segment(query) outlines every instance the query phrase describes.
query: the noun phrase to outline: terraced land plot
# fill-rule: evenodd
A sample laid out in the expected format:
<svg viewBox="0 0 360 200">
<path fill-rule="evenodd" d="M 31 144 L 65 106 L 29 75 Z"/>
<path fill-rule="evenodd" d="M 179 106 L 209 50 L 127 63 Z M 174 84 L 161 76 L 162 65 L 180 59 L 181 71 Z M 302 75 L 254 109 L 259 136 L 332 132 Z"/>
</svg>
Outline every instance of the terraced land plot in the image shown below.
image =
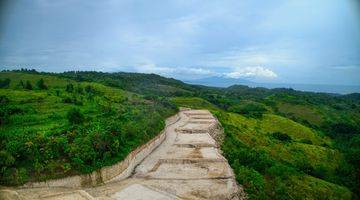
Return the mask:
<svg viewBox="0 0 360 200">
<path fill-rule="evenodd" d="M 179 112 L 180 120 L 166 128 L 166 139 L 136 167 L 132 176 L 124 180 L 118 180 L 115 178 L 111 181 L 98 187 L 72 189 L 68 188 L 46 188 L 18 189 L 17 192 L 25 199 L 108 199 L 151 200 L 184 199 L 241 199 L 243 195 L 236 183 L 233 172 L 227 161 L 221 154 L 218 148 L 218 143 L 212 138 L 211 134 L 215 127 L 218 127 L 218 122 L 208 110 L 184 110 Z"/>
</svg>

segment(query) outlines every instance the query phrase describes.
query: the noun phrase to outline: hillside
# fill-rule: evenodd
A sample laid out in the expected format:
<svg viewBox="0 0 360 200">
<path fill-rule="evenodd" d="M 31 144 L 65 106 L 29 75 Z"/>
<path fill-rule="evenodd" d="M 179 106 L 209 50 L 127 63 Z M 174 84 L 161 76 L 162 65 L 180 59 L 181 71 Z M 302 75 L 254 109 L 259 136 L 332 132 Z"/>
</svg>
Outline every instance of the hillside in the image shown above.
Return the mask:
<svg viewBox="0 0 360 200">
<path fill-rule="evenodd" d="M 170 79 L 152 74 L 85 72 L 67 72 L 58 74 L 40 73 L 32 71 L 0 72 L 3 89 L 0 90 L 2 95 L 1 128 L 2 183 L 11 184 L 19 184 L 34 177 L 35 174 L 45 174 L 37 179 L 44 179 L 78 173 L 85 173 L 120 160 L 132 149 L 153 137 L 163 126 L 163 119 L 176 111 L 176 106 L 208 109 L 218 118 L 225 130 L 225 137 L 221 148 L 235 172 L 237 181 L 244 186 L 250 199 L 359 199 L 360 161 L 360 103 L 359 94 L 341 95 L 321 93 L 301 92 L 290 89 L 277 89 L 253 88 L 237 85 L 226 88 L 218 88 L 190 85 L 174 79 Z M 80 123 L 73 123 L 68 116 L 73 107 L 78 108 L 82 119 Z M 18 85 L 21 79 L 25 84 L 28 79 L 34 88 L 30 90 Z M 39 89 L 36 84 L 42 78 L 49 89 Z M 72 93 L 67 89 L 73 85 Z M 8 77 L 10 85 L 5 84 Z"/>
<path fill-rule="evenodd" d="M 0 150 L 1 164 L 1 184 L 21 184 L 27 181 L 34 181 L 74 174 L 90 172 L 106 165 L 110 165 L 122 159 L 131 151 L 152 138 L 161 131 L 164 125 L 164 119 L 176 112 L 176 108 L 164 100 L 147 100 L 140 95 L 115 88 L 109 87 L 93 82 L 76 82 L 72 80 L 45 75 L 37 74 L 4 72 L 0 74 L 0 80 L 9 79 L 10 85 L 0 90 L 1 104 L 1 136 Z M 41 89 L 37 84 L 38 80 L 43 80 L 46 87 Z"/>
</svg>

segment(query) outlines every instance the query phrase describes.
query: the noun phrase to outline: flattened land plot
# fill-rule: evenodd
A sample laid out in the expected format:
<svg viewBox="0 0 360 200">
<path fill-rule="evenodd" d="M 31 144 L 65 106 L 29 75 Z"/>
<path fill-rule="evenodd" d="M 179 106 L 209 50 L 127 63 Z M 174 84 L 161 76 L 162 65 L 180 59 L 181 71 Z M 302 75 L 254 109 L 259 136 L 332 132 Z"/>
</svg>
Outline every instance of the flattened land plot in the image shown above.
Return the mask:
<svg viewBox="0 0 360 200">
<path fill-rule="evenodd" d="M 181 147 L 173 146 L 166 154 L 162 159 L 223 159 L 223 158 L 220 154 L 216 148 L 212 147 L 192 148 L 186 147 Z"/>
<path fill-rule="evenodd" d="M 208 131 L 211 125 L 212 124 L 206 124 L 192 123 L 188 123 L 176 129 L 176 131 L 180 132 L 191 133 L 204 133 Z"/>
<path fill-rule="evenodd" d="M 166 193 L 153 190 L 149 188 L 139 184 L 133 184 L 118 192 L 113 195 L 112 198 L 120 200 L 130 199 L 133 200 L 171 200 L 178 199 L 178 198 Z"/>
<path fill-rule="evenodd" d="M 157 179 L 202 179 L 223 178 L 227 178 L 232 177 L 232 173 L 229 168 L 226 162 L 206 162 L 184 163 L 180 163 L 177 161 L 174 163 L 161 163 L 154 168 L 151 172 L 146 175 L 146 178 Z M 186 162 L 188 160 L 183 160 Z"/>
<path fill-rule="evenodd" d="M 234 179 L 202 179 L 198 180 L 149 180 L 145 181 L 145 184 L 176 195 L 181 198 L 188 199 L 211 199 L 215 200 L 226 199 L 233 199 L 231 195 L 235 195 L 238 190 L 236 183 Z"/>
<path fill-rule="evenodd" d="M 69 192 L 58 193 L 41 196 L 40 198 L 51 200 L 74 200 L 72 199 L 81 200 L 93 200 L 94 198 L 84 191 L 80 190 L 77 191 Z"/>
<path fill-rule="evenodd" d="M 205 110 L 190 110 L 182 112 L 186 115 L 211 115 L 211 113 L 209 111 Z"/>
<path fill-rule="evenodd" d="M 214 119 L 191 119 L 187 122 L 189 123 L 198 124 L 209 124 L 216 123 L 216 120 Z"/>
<path fill-rule="evenodd" d="M 214 139 L 207 133 L 203 133 L 199 134 L 178 134 L 177 138 L 175 140 L 174 145 L 182 147 L 216 147 L 216 143 Z"/>
<path fill-rule="evenodd" d="M 211 115 L 201 115 L 196 114 L 192 115 L 189 115 L 189 118 L 192 119 L 213 119 L 215 118 Z"/>
</svg>

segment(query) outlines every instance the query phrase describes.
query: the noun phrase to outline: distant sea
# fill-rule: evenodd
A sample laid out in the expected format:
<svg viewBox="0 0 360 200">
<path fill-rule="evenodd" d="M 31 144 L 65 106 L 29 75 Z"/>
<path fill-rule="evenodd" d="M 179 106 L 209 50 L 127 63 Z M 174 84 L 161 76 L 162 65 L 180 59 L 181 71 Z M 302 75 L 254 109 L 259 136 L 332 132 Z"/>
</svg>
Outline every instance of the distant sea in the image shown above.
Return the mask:
<svg viewBox="0 0 360 200">
<path fill-rule="evenodd" d="M 250 84 L 245 84 L 251 87 L 263 87 L 272 89 L 273 88 L 291 88 L 297 90 L 304 91 L 317 92 L 334 93 L 343 94 L 356 93 L 360 93 L 360 85 L 356 86 L 357 85 L 332 85 L 312 84 L 285 84 L 265 83 L 248 83 Z"/>
<path fill-rule="evenodd" d="M 194 80 L 183 81 L 190 84 L 196 84 L 208 86 L 219 87 L 228 87 L 236 84 L 241 85 L 245 85 L 251 87 L 262 87 L 271 89 L 276 88 L 291 88 L 295 90 L 314 92 L 335 93 L 339 94 L 360 93 L 360 85 L 336 85 L 314 84 L 298 84 L 276 83 L 257 83 L 245 80 L 239 79 L 234 79 L 215 77 L 211 77 L 209 78 Z"/>
</svg>

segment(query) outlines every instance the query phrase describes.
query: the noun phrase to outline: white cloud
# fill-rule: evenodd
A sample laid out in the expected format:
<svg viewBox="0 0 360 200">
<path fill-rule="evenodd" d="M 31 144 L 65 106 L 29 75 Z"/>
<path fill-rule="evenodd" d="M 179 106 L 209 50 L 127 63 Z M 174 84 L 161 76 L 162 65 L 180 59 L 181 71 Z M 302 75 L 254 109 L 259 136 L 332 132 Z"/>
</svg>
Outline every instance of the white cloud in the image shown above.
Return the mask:
<svg viewBox="0 0 360 200">
<path fill-rule="evenodd" d="M 269 69 L 262 67 L 256 66 L 258 67 L 250 67 L 240 68 L 236 68 L 235 71 L 228 73 L 224 73 L 225 76 L 231 78 L 271 78 L 269 79 L 277 78 L 278 76 L 276 73 Z"/>
<path fill-rule="evenodd" d="M 209 76 L 216 75 L 216 73 L 210 70 L 199 67 L 161 67 L 156 65 L 152 63 L 143 63 L 138 65 L 135 69 L 136 72 L 147 73 L 154 73 L 170 77 L 179 77 L 191 79 L 193 78 L 205 76 Z"/>
</svg>

